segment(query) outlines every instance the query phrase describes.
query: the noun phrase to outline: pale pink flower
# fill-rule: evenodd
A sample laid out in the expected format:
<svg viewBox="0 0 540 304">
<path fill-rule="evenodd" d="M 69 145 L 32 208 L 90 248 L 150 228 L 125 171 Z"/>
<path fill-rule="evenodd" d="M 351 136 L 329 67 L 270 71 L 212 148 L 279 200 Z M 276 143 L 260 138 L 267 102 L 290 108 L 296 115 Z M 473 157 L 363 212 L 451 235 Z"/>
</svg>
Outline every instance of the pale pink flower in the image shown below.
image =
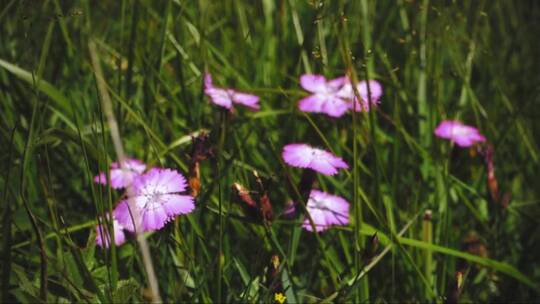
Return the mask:
<svg viewBox="0 0 540 304">
<path fill-rule="evenodd" d="M 101 247 L 109 247 L 111 237 L 110 236 L 107 225 L 101 224 L 103 225 L 96 225 L 96 244 Z M 113 224 L 115 244 L 117 246 L 119 246 L 125 242 L 125 235 L 123 229 L 124 228 L 117 220 L 113 218 Z"/>
<path fill-rule="evenodd" d="M 291 144 L 284 146 L 282 156 L 286 163 L 292 166 L 302 168 L 309 168 L 325 175 L 333 175 L 337 173 L 339 169 L 347 169 L 348 165 L 340 158 L 327 151 L 317 148 L 312 147 L 306 144 L 300 143 L 295 144 Z"/>
<path fill-rule="evenodd" d="M 349 203 L 341 197 L 326 193 L 319 190 L 313 189 L 311 192 L 306 206 L 307 210 L 311 217 L 315 226 L 317 232 L 319 232 L 329 228 L 334 225 L 347 225 L 349 222 Z M 308 217 L 306 217 L 303 223 L 302 227 L 309 231 L 314 231 Z"/>
<path fill-rule="evenodd" d="M 369 111 L 371 107 L 370 102 L 368 91 L 368 82 L 369 84 L 369 91 L 371 94 L 371 105 L 376 106 L 378 105 L 383 92 L 382 87 L 380 83 L 374 80 L 369 80 L 369 82 L 365 81 L 361 81 L 357 84 L 356 88 L 361 101 L 359 101 L 356 95 L 350 82 L 348 81 L 343 86 L 337 94 L 339 97 L 349 101 L 348 105 L 348 109 L 355 110 L 358 112 L 365 112 Z"/>
<path fill-rule="evenodd" d="M 131 206 L 137 207 L 140 215 L 140 226 L 143 231 L 148 231 L 160 229 L 177 215 L 191 213 L 195 208 L 193 196 L 180 194 L 186 190 L 186 179 L 181 174 L 174 170 L 169 169 L 153 168 L 143 175 L 136 178 L 133 182 L 131 190 L 133 197 L 122 201 L 118 204 L 114 211 L 115 218 L 128 230 L 133 232 L 135 229 L 133 222 L 135 217 L 134 210 L 131 210 Z M 128 199 L 133 201 L 133 205 L 129 205 Z"/>
<path fill-rule="evenodd" d="M 456 144 L 461 147 L 469 147 L 473 145 L 478 142 L 485 142 L 486 138 L 475 128 L 467 125 L 462 124 L 461 122 L 452 120 L 445 120 L 438 125 L 434 132 L 435 135 L 442 138 L 448 139 Z"/>
<path fill-rule="evenodd" d="M 304 112 L 324 113 L 332 117 L 339 117 L 345 114 L 348 109 L 348 102 L 339 96 L 338 93 L 341 88 L 346 82 L 347 78 L 345 77 L 340 77 L 327 81 L 325 77 L 321 75 L 311 74 L 305 74 L 300 77 L 300 85 L 307 91 L 313 93 L 299 101 L 299 109 Z"/>
<path fill-rule="evenodd" d="M 119 163 L 115 162 L 111 163 L 109 172 L 110 174 L 110 178 L 111 188 L 117 189 L 127 187 L 133 180 L 137 176 L 143 173 L 146 169 L 146 165 L 139 160 L 135 159 L 125 159 L 125 166 L 124 171 L 119 165 Z M 102 172 L 94 178 L 94 182 L 102 184 L 107 184 L 106 172 Z"/>
<path fill-rule="evenodd" d="M 212 103 L 228 109 L 230 109 L 233 107 L 233 103 L 240 104 L 249 108 L 253 110 L 259 110 L 259 97 L 255 95 L 237 91 L 232 89 L 228 89 L 215 87 L 214 88 L 211 75 L 208 72 L 204 77 L 205 94 L 209 96 Z"/>
</svg>

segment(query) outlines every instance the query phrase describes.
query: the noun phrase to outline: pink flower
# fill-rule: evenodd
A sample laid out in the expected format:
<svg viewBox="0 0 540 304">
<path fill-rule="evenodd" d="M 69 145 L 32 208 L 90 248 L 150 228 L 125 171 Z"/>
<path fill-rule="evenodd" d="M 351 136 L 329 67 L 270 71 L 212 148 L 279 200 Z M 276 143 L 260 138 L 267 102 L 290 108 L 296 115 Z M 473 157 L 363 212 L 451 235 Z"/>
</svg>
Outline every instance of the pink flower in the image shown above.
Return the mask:
<svg viewBox="0 0 540 304">
<path fill-rule="evenodd" d="M 359 82 L 356 87 L 358 92 L 359 97 L 361 98 L 360 102 L 355 94 L 351 84 L 349 81 L 341 88 L 337 95 L 344 99 L 349 100 L 348 108 L 357 112 L 366 112 L 370 110 L 370 104 L 368 96 L 368 83 L 371 95 L 371 105 L 376 106 L 378 105 L 383 92 L 382 87 L 380 83 L 374 80 L 369 80 L 368 82 L 363 81 Z"/>
<path fill-rule="evenodd" d="M 348 102 L 339 96 L 338 93 L 341 88 L 346 82 L 347 78 L 343 77 L 336 78 L 332 80 L 327 81 L 325 77 L 321 75 L 311 74 L 305 74 L 300 77 L 300 84 L 304 89 L 313 94 L 304 98 L 299 101 L 299 109 L 305 112 L 324 113 L 332 117 L 339 117 L 345 114 L 348 109 Z"/>
<path fill-rule="evenodd" d="M 465 125 L 458 121 L 449 120 L 445 120 L 438 125 L 434 132 L 435 135 L 442 138 L 448 139 L 456 144 L 461 147 L 469 147 L 473 145 L 478 142 L 483 142 L 487 139 L 475 128 L 470 126 Z"/>
<path fill-rule="evenodd" d="M 103 225 L 96 225 L 96 244 L 101 247 L 109 247 L 110 241 L 110 235 L 108 231 L 108 227 L 103 223 Z M 116 246 L 119 246 L 125 242 L 125 235 L 123 229 L 124 227 L 115 219 L 113 219 L 113 224 L 115 243 Z"/>
<path fill-rule="evenodd" d="M 349 222 L 349 203 L 341 197 L 326 193 L 319 190 L 313 189 L 310 194 L 306 207 L 314 223 L 317 232 L 322 231 L 329 228 L 333 225 L 347 225 Z M 314 231 L 308 218 L 305 218 L 302 227 L 309 231 Z"/>
<path fill-rule="evenodd" d="M 283 149 L 282 156 L 286 163 L 294 167 L 309 168 L 325 175 L 333 175 L 337 173 L 339 168 L 347 169 L 348 165 L 340 158 L 324 150 L 312 147 L 306 144 L 288 144 Z"/>
<path fill-rule="evenodd" d="M 132 186 L 132 199 L 133 205 L 137 207 L 140 215 L 140 226 L 142 231 L 148 231 L 160 229 L 177 215 L 191 213 L 195 208 L 193 196 L 187 195 L 181 195 L 180 192 L 186 191 L 186 180 L 181 174 L 174 170 L 169 169 L 153 168 L 145 174 L 134 179 Z M 115 218 L 129 231 L 135 231 L 133 221 L 135 216 L 127 199 L 120 202 L 117 206 L 114 211 Z"/>
<path fill-rule="evenodd" d="M 204 77 L 205 94 L 209 96 L 212 103 L 230 109 L 232 108 L 233 103 L 241 104 L 253 110 L 259 110 L 259 97 L 255 95 L 248 94 L 230 89 L 218 88 L 213 86 L 211 74 L 207 73 Z"/>
<path fill-rule="evenodd" d="M 125 170 L 122 170 L 117 162 L 112 162 L 109 170 L 110 176 L 111 187 L 115 189 L 123 188 L 130 184 L 136 176 L 138 176 L 143 173 L 146 169 L 146 165 L 139 160 L 135 159 L 125 159 Z M 101 172 L 100 174 L 94 177 L 94 182 L 102 184 L 107 184 L 106 172 Z"/>
</svg>

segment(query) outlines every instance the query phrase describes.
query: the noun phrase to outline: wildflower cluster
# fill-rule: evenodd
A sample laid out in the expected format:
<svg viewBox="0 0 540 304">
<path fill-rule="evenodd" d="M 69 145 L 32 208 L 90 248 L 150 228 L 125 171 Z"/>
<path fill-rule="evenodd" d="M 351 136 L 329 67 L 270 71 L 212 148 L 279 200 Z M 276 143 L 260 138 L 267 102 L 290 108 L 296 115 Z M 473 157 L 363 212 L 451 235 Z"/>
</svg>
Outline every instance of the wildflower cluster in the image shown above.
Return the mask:
<svg viewBox="0 0 540 304">
<path fill-rule="evenodd" d="M 371 80 L 367 82 L 362 80 L 353 87 L 350 79 L 346 76 L 340 77 L 327 81 L 325 77 L 321 75 L 311 74 L 305 74 L 300 77 L 300 85 L 307 91 L 313 94 L 300 100 L 299 105 L 300 110 L 306 112 L 323 113 L 332 117 L 342 117 L 348 110 L 361 111 L 369 111 L 372 105 L 375 106 L 379 103 L 379 100 L 382 95 L 382 87 L 377 81 Z"/>
<path fill-rule="evenodd" d="M 347 76 L 343 76 L 330 80 L 321 75 L 311 74 L 305 74 L 300 77 L 300 84 L 304 89 L 312 94 L 300 100 L 298 105 L 300 110 L 305 112 L 322 113 L 332 117 L 341 117 L 348 111 L 369 111 L 372 107 L 377 105 L 382 95 L 382 87 L 377 81 L 371 80 L 354 83 Z M 344 198 L 315 189 L 311 189 L 306 206 L 307 211 L 313 223 L 306 217 L 302 226 L 306 230 L 313 231 L 313 226 L 318 233 L 334 225 L 345 225 L 349 223 L 349 204 Z M 308 168 L 324 175 L 336 175 L 339 169 L 348 169 L 347 163 L 341 158 L 327 151 L 302 143 L 294 143 L 284 146 L 282 156 L 285 162 L 293 167 Z"/>
<path fill-rule="evenodd" d="M 190 213 L 195 209 L 194 196 L 182 193 L 187 190 L 187 182 L 183 175 L 173 169 L 157 168 L 147 168 L 146 164 L 136 159 L 127 159 L 121 167 L 118 163 L 112 163 L 108 173 L 102 172 L 94 178 L 95 183 L 108 184 L 115 189 L 129 188 L 124 197 L 114 209 L 112 220 L 116 245 L 122 244 L 126 239 L 124 230 L 132 233 L 159 230 L 178 215 Z M 380 83 L 374 80 L 362 81 L 354 84 L 346 75 L 328 81 L 324 76 L 315 74 L 305 74 L 300 77 L 300 86 L 312 94 L 299 100 L 298 106 L 300 110 L 305 112 L 322 113 L 335 118 L 343 116 L 347 111 L 370 111 L 373 107 L 378 105 L 383 91 Z M 344 198 L 312 188 L 313 178 L 308 185 L 309 196 L 307 200 L 306 209 L 308 213 L 302 225 L 305 230 L 320 232 L 334 225 L 347 225 L 349 221 L 349 204 Z M 328 151 L 302 143 L 291 143 L 283 147 L 282 158 L 289 166 L 310 170 L 329 176 L 336 175 L 340 169 L 348 169 L 348 164 L 341 158 Z M 258 96 L 231 89 L 214 87 L 211 74 L 206 73 L 204 77 L 204 91 L 212 103 L 232 111 L 235 103 L 256 111 L 260 109 Z M 447 139 L 461 147 L 468 147 L 487 140 L 476 128 L 465 125 L 457 121 L 448 120 L 443 122 L 433 131 L 436 136 Z M 110 238 L 105 225 L 98 224 L 96 243 L 101 246 L 109 246 Z M 252 209 L 258 206 L 240 184 L 234 184 L 240 196 Z M 266 214 L 271 214 L 271 207 L 266 199 L 263 209 L 270 209 Z M 199 192 L 197 187 L 190 192 L 194 195 Z M 271 215 L 264 218 L 271 219 Z"/>
<path fill-rule="evenodd" d="M 485 138 L 476 128 L 462 124 L 461 122 L 452 120 L 445 120 L 438 125 L 434 132 L 436 136 L 443 138 L 448 139 L 456 144 L 461 147 L 469 147 L 476 143 L 485 142 Z"/>
<path fill-rule="evenodd" d="M 138 232 L 154 231 L 163 228 L 165 224 L 173 219 L 178 215 L 192 212 L 195 208 L 193 196 L 182 194 L 186 189 L 186 180 L 182 174 L 173 169 L 152 168 L 145 172 L 146 165 L 137 159 L 129 159 L 124 162 L 124 166 L 112 162 L 108 180 L 112 188 L 118 189 L 130 187 L 131 191 L 127 192 L 125 199 L 118 203 L 113 212 L 113 226 L 116 246 L 122 244 L 125 240 L 124 230 L 137 233 L 136 229 L 142 229 Z M 110 237 L 105 225 L 98 225 L 96 229 L 96 243 L 101 246 L 108 246 Z M 94 178 L 97 183 L 107 184 L 107 176 L 104 171 Z"/>
<path fill-rule="evenodd" d="M 212 77 L 208 72 L 204 77 L 204 90 L 205 94 L 209 96 L 212 103 L 230 110 L 232 109 L 233 104 L 239 104 L 247 107 L 253 110 L 259 110 L 259 97 L 255 95 L 237 91 L 232 89 L 226 89 L 215 87 L 213 84 Z"/>
<path fill-rule="evenodd" d="M 377 105 L 382 94 L 382 87 L 377 81 L 371 80 L 353 84 L 347 76 L 343 76 L 327 81 L 323 75 L 305 74 L 300 77 L 300 85 L 306 90 L 312 94 L 300 100 L 298 105 L 300 110 L 306 112 L 323 113 L 331 117 L 341 117 L 348 111 L 369 111 L 371 107 Z M 313 223 L 313 225 L 307 216 L 302 226 L 306 230 L 313 231 L 313 226 L 317 232 L 322 231 L 334 225 L 345 225 L 349 223 L 349 204 L 344 198 L 315 189 L 311 189 L 306 206 L 307 211 Z M 324 175 L 336 175 L 339 169 L 348 169 L 347 163 L 341 158 L 327 151 L 302 143 L 295 143 L 284 146 L 282 156 L 285 162 L 293 167 L 308 168 Z"/>
</svg>

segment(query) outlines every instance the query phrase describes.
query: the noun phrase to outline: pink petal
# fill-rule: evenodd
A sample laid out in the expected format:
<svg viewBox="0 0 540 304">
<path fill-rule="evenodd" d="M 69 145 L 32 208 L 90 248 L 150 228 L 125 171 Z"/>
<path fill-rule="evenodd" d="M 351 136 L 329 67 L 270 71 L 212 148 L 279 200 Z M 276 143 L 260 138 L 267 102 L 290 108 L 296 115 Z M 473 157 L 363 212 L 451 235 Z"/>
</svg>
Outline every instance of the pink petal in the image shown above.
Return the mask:
<svg viewBox="0 0 540 304">
<path fill-rule="evenodd" d="M 351 83 L 347 83 L 343 85 L 336 95 L 340 97 L 350 101 L 349 108 L 358 112 L 365 111 L 369 111 L 372 105 L 375 106 L 378 104 L 383 92 L 382 85 L 378 82 L 374 80 L 367 81 L 369 82 L 363 81 L 359 82 L 356 87 L 361 100 L 358 100 L 352 87 Z M 368 82 L 371 94 L 371 105 L 369 103 L 368 92 Z"/>
<path fill-rule="evenodd" d="M 230 109 L 232 108 L 232 100 L 230 95 L 226 90 L 218 88 L 207 88 L 209 89 L 205 89 L 205 94 L 209 96 L 211 102 L 217 105 Z"/>
<path fill-rule="evenodd" d="M 322 112 L 327 114 L 332 117 L 339 117 L 345 114 L 345 113 L 348 109 L 348 103 L 337 97 L 331 96 L 326 101 L 323 105 L 322 110 Z"/>
<path fill-rule="evenodd" d="M 145 174 L 136 178 L 133 184 L 133 189 L 136 195 L 145 195 L 166 194 L 185 191 L 187 184 L 186 180 L 183 175 L 176 171 L 175 170 L 158 168 L 153 168 Z"/>
<path fill-rule="evenodd" d="M 211 74 L 207 73 L 205 73 L 204 78 L 204 86 L 205 90 L 213 88 L 212 78 Z"/>
<path fill-rule="evenodd" d="M 349 205 L 347 201 L 340 197 L 323 192 L 319 190 L 313 189 L 310 194 L 307 206 L 308 211 L 312 218 L 316 226 L 316 230 L 321 231 L 326 229 L 333 225 L 345 225 L 349 223 Z M 312 231 L 309 219 L 306 218 L 303 224 L 304 228 L 310 231 Z"/>
<path fill-rule="evenodd" d="M 312 162 L 309 167 L 314 170 L 325 175 L 332 176 L 330 175 L 335 175 L 338 171 L 329 161 L 328 159 L 321 159 L 316 161 L 312 161 Z"/>
<path fill-rule="evenodd" d="M 107 181 L 106 177 L 105 172 L 100 172 L 99 174 L 94 177 L 94 182 L 100 184 L 106 184 L 107 182 Z"/>
<path fill-rule="evenodd" d="M 298 105 L 300 110 L 304 112 L 314 112 L 319 113 L 323 112 L 323 106 L 325 101 L 325 97 L 323 95 L 315 94 L 314 94 L 301 99 Z"/>
<path fill-rule="evenodd" d="M 105 225 L 96 225 L 96 245 L 103 247 L 109 247 L 111 237 L 110 236 L 107 230 L 109 228 Z M 115 243 L 116 246 L 119 246 L 125 242 L 125 235 L 122 227 L 115 218 L 113 224 Z"/>
<path fill-rule="evenodd" d="M 126 187 L 131 184 L 135 177 L 139 175 L 138 173 L 132 171 L 119 169 L 113 169 L 111 170 L 110 171 L 110 179 L 111 187 L 115 189 L 123 188 Z"/>
<path fill-rule="evenodd" d="M 351 100 L 354 99 L 355 95 L 350 82 L 346 82 L 339 90 L 340 91 L 336 92 L 336 96 L 347 100 Z"/>
<path fill-rule="evenodd" d="M 126 168 L 137 173 L 142 174 L 146 169 L 146 164 L 141 161 L 137 159 L 135 159 L 129 158 L 125 160 L 124 164 Z M 115 163 L 116 167 L 119 165 Z"/>
<path fill-rule="evenodd" d="M 233 105 L 233 102 L 246 106 L 254 110 L 259 110 L 259 97 L 255 95 L 234 91 L 236 90 L 219 88 L 213 86 L 211 74 L 207 73 L 204 77 L 205 94 L 209 96 L 211 102 L 215 104 L 226 108 L 231 109 Z"/>
<path fill-rule="evenodd" d="M 300 77 L 300 85 L 306 90 L 313 93 L 321 92 L 325 92 L 327 87 L 326 79 L 325 77 L 321 75 L 311 74 L 305 74 Z"/>
<path fill-rule="evenodd" d="M 142 225 L 143 231 L 149 231 L 156 230 L 160 229 L 165 226 L 169 218 L 166 213 L 163 207 L 158 207 L 151 209 L 143 210 L 142 215 Z"/>
<path fill-rule="evenodd" d="M 485 142 L 486 140 L 485 136 L 483 136 L 483 135 L 479 133 L 476 133 L 471 136 L 471 137 L 474 141 L 479 142 Z"/>
<path fill-rule="evenodd" d="M 325 213 L 326 224 L 329 226 L 336 225 L 347 225 L 349 222 L 349 218 L 343 214 L 335 210 L 330 210 Z"/>
<path fill-rule="evenodd" d="M 326 223 L 330 225 L 347 225 L 349 222 L 349 204 L 343 199 L 339 197 L 333 197 L 338 198 L 342 200 L 340 201 L 334 199 L 331 206 L 330 206 L 325 214 L 326 218 Z"/>
<path fill-rule="evenodd" d="M 381 97 L 383 92 L 382 87 L 380 83 L 374 80 L 369 80 L 369 87 L 371 95 L 371 102 L 374 103 L 378 101 Z M 368 82 L 364 81 L 361 81 L 357 86 L 359 93 L 363 100 L 368 101 Z"/>
<path fill-rule="evenodd" d="M 436 136 L 443 138 L 451 138 L 453 129 L 462 125 L 461 123 L 456 121 L 447 120 L 442 122 L 436 127 L 436 128 L 434 132 Z"/>
<path fill-rule="evenodd" d="M 483 142 L 485 141 L 485 137 L 479 134 L 475 133 L 472 133 L 467 136 L 460 136 L 452 138 L 452 139 L 458 146 L 463 147 L 469 147 L 473 145 L 478 142 Z"/>
<path fill-rule="evenodd" d="M 158 169 L 156 170 L 151 170 L 154 174 L 158 176 L 157 180 L 161 183 L 160 187 L 161 186 L 164 192 L 163 193 L 181 192 L 185 191 L 187 186 L 187 182 L 184 176 L 175 170 L 169 169 Z"/>
<path fill-rule="evenodd" d="M 326 175 L 334 175 L 339 171 L 336 169 L 347 169 L 348 165 L 340 158 L 327 151 L 316 149 L 316 153 L 311 162 L 309 166 L 312 169 Z"/>
<path fill-rule="evenodd" d="M 124 170 L 120 168 L 119 164 L 116 162 L 111 163 L 110 170 L 109 169 L 111 188 L 116 189 L 123 188 L 131 184 L 134 179 L 141 174 L 146 170 L 146 164 L 139 160 L 135 159 L 126 159 L 124 165 Z M 106 173 L 101 171 L 99 175 L 95 176 L 94 180 L 96 183 L 105 184 L 107 183 Z"/>
<path fill-rule="evenodd" d="M 348 168 L 348 165 L 340 158 L 327 151 L 312 147 L 306 144 L 288 144 L 283 149 L 282 156 L 286 163 L 295 167 L 306 168 L 310 168 L 323 174 L 328 175 L 333 175 L 337 173 L 337 169 L 343 168 L 344 169 Z"/>
<path fill-rule="evenodd" d="M 134 224 L 128 203 L 125 199 L 117 205 L 113 211 L 114 218 L 116 218 L 119 224 L 123 226 L 127 231 L 133 232 L 135 231 Z"/>
<path fill-rule="evenodd" d="M 232 101 L 236 103 L 241 104 L 250 108 L 254 110 L 259 110 L 259 106 L 258 101 L 259 103 L 259 98 L 258 96 L 240 92 L 233 91 L 232 97 Z"/>
<path fill-rule="evenodd" d="M 345 90 L 350 90 L 349 93 L 351 95 L 350 100 L 352 101 L 349 105 L 350 109 L 359 112 L 366 112 L 370 110 L 372 106 L 377 106 L 382 95 L 382 87 L 379 82 L 370 79 L 369 83 L 369 87 L 371 91 L 371 105 L 368 96 L 368 82 L 362 80 L 357 86 L 358 93 L 361 98 L 359 101 L 350 85 Z"/>
<path fill-rule="evenodd" d="M 300 110 L 305 112 L 324 113 L 332 117 L 339 117 L 345 114 L 348 109 L 348 102 L 340 97 L 338 93 L 343 85 L 346 84 L 348 78 L 345 76 L 333 79 L 327 82 L 323 75 L 306 74 L 301 76 L 300 81 L 302 87 L 308 91 L 313 92 L 313 95 L 301 99 L 298 106 Z"/>
<path fill-rule="evenodd" d="M 467 137 L 457 137 L 452 139 L 452 141 L 456 144 L 461 147 L 469 147 L 473 145 L 474 143 L 474 142 L 471 138 Z"/>
<path fill-rule="evenodd" d="M 329 153 L 328 153 L 331 158 L 330 157 L 330 162 L 334 167 L 344 169 L 348 169 L 349 167 L 347 163 L 342 159 Z"/>
<path fill-rule="evenodd" d="M 332 90 L 336 92 L 344 85 L 349 82 L 349 80 L 347 76 L 340 76 L 342 77 L 338 77 L 327 82 L 327 88 L 331 88 Z"/>
<path fill-rule="evenodd" d="M 292 201 L 288 201 L 285 206 L 285 208 L 283 212 L 283 215 L 286 217 L 291 217 L 295 215 L 296 207 L 295 208 L 295 203 Z"/>
<path fill-rule="evenodd" d="M 186 214 L 192 212 L 195 208 L 194 199 L 192 196 L 186 195 L 170 194 L 165 195 L 161 195 L 160 200 L 164 209 L 168 217 L 174 217 L 181 214 Z"/>
<path fill-rule="evenodd" d="M 315 226 L 316 231 L 318 232 L 326 229 L 328 226 L 326 222 L 325 214 L 322 210 L 316 209 L 312 209 L 314 210 L 309 210 L 309 213 L 312 219 Z M 302 227 L 305 229 L 309 231 L 313 231 L 312 225 L 307 217 L 307 215 L 303 223 Z"/>
<path fill-rule="evenodd" d="M 324 113 L 332 117 L 339 117 L 343 115 L 348 109 L 348 103 L 341 99 L 337 97 L 331 95 L 325 94 L 314 94 L 304 98 L 300 100 L 299 105 L 299 109 L 304 112 Z"/>
<path fill-rule="evenodd" d="M 448 139 L 456 144 L 461 147 L 468 147 L 473 145 L 478 142 L 483 142 L 487 139 L 475 128 L 470 126 L 465 125 L 458 121 L 447 120 L 440 123 L 434 131 L 434 134 L 438 137 Z"/>
<path fill-rule="evenodd" d="M 306 168 L 310 165 L 312 158 L 311 152 L 312 148 L 308 145 L 304 144 L 291 144 L 284 146 L 282 156 L 285 162 L 290 165 L 295 167 Z"/>
<path fill-rule="evenodd" d="M 372 108 L 371 107 L 366 101 L 362 100 L 358 101 L 358 99 L 354 98 L 352 102 L 349 103 L 349 108 L 351 111 L 360 112 L 370 112 L 368 111 Z M 376 102 L 371 105 L 376 106 L 377 106 Z"/>
<path fill-rule="evenodd" d="M 110 169 L 109 172 L 110 176 L 111 188 L 116 189 L 120 189 L 125 187 L 133 181 L 134 174 L 128 171 L 124 172 L 120 169 Z M 94 178 L 94 182 L 100 184 L 106 185 L 107 183 L 106 172 L 101 172 L 96 176 Z"/>
</svg>

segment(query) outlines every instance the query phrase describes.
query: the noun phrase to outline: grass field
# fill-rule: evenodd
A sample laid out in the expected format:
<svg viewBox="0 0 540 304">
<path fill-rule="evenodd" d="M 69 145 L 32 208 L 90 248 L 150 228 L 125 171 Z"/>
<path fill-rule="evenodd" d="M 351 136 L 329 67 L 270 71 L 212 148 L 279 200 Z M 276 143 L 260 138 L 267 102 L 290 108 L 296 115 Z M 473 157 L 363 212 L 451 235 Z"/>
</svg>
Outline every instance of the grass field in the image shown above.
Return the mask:
<svg viewBox="0 0 540 304">
<path fill-rule="evenodd" d="M 2 0 L 0 7 L 0 198 L 1 302 L 132 302 L 161 300 L 165 302 L 252 302 L 304 303 L 327 302 L 536 302 L 540 296 L 540 169 L 539 165 L 540 111 L 540 3 L 536 1 L 323 0 L 75 1 Z M 123 246 L 96 247 L 96 225 L 113 228 L 104 213 L 110 215 L 125 193 L 94 181 L 94 175 L 111 170 L 110 163 L 119 160 L 118 144 L 128 157 L 140 159 L 149 166 L 171 168 L 195 182 L 194 151 L 203 150 L 199 164 L 200 185 L 193 212 L 173 218 L 164 228 L 135 236 L 129 233 Z M 281 157 L 284 145 L 302 142 L 330 151 L 348 163 L 348 168 L 331 177 L 316 173 L 313 187 L 342 197 L 350 203 L 349 225 L 337 225 L 317 233 L 302 228 L 303 220 L 312 221 L 305 210 L 307 170 L 291 167 Z M 301 74 L 320 74 L 330 79 L 347 74 L 351 80 L 375 79 L 384 87 L 379 106 L 366 113 L 350 111 L 338 118 L 298 110 L 298 101 L 309 95 L 299 83 Z M 434 135 L 434 128 L 449 118 L 478 128 L 494 149 L 491 162 L 480 147 L 463 148 Z M 232 112 L 211 102 L 204 89 L 204 74 L 210 72 L 217 87 L 237 89 L 260 97 L 258 112 L 236 104 Z M 233 183 L 243 185 L 258 203 L 268 197 L 274 216 L 268 219 L 237 195 Z M 301 207 L 296 215 L 287 216 L 287 203 L 294 198 Z M 193 139 L 202 134 L 208 135 L 202 143 Z"/>
</svg>

